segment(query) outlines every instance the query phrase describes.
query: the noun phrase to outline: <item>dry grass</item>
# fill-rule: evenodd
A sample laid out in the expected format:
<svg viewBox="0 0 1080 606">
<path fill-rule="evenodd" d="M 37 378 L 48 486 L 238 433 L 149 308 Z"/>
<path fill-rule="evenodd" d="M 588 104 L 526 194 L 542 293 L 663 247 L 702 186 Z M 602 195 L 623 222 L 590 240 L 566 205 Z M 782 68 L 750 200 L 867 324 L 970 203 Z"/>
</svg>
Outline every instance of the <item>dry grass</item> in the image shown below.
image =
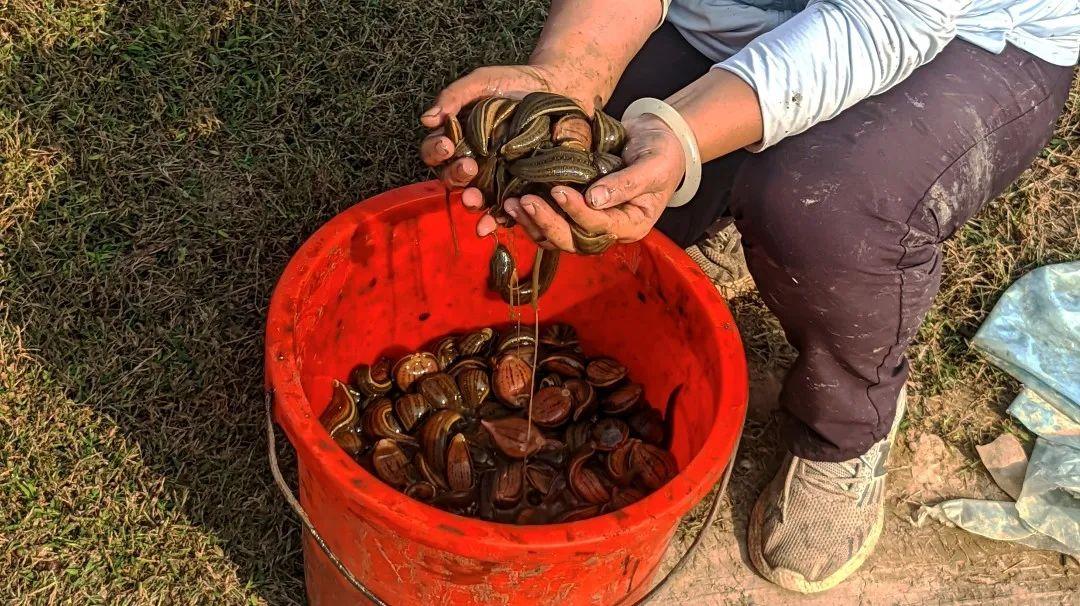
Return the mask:
<svg viewBox="0 0 1080 606">
<path fill-rule="evenodd" d="M 268 293 L 292 250 L 321 223 L 358 198 L 425 176 L 414 156 L 420 131 L 414 117 L 440 85 L 474 65 L 520 59 L 536 35 L 544 3 L 514 0 L 409 2 L 181 0 L 8 0 L 0 5 L 0 571 L 0 601 L 7 603 L 127 604 L 301 603 L 302 583 L 296 524 L 274 493 L 260 452 L 261 329 Z M 949 247 L 949 279 L 918 350 L 918 378 L 928 392 L 963 383 L 995 400 L 1007 387 L 967 353 L 965 341 L 1005 284 L 1029 266 L 1078 255 L 1076 99 L 1067 130 L 1033 172 Z M 780 355 L 783 349 L 766 329 L 749 339 L 757 355 Z M 946 419 L 921 418 L 951 433 Z"/>
<path fill-rule="evenodd" d="M 1002 413 L 1017 391 L 1017 384 L 969 349 L 969 341 L 1006 288 L 1020 276 L 1039 266 L 1080 259 L 1080 81 L 1074 83 L 1067 108 L 1059 123 L 1057 132 L 1032 166 L 1005 193 L 992 202 L 946 245 L 942 288 L 912 350 L 913 378 L 921 397 L 912 408 L 910 422 L 920 428 L 933 431 L 971 454 L 971 446 L 991 440 L 1004 428 L 1016 428 Z M 962 398 L 937 397 L 951 392 L 964 394 Z M 973 415 L 963 409 L 991 412 Z M 927 405 L 924 398 L 934 398 Z"/>
</svg>

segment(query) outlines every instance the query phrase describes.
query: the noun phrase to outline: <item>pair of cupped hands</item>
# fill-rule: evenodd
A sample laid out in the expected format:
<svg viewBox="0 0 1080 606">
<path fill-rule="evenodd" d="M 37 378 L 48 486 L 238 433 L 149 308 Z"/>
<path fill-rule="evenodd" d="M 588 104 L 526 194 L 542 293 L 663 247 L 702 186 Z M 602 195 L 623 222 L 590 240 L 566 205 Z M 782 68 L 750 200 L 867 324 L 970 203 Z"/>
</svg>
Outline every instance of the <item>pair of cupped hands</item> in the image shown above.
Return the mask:
<svg viewBox="0 0 1080 606">
<path fill-rule="evenodd" d="M 627 167 L 598 179 L 583 194 L 568 186 L 554 186 L 549 197 L 584 229 L 594 233 L 611 233 L 624 243 L 636 241 L 644 237 L 658 220 L 684 173 L 684 154 L 679 140 L 665 122 L 649 114 L 626 122 L 627 140 L 622 155 Z M 478 173 L 478 165 L 473 158 L 453 159 L 454 145 L 441 131 L 444 120 L 480 98 L 496 95 L 518 98 L 535 91 L 556 93 L 573 98 L 591 115 L 600 97 L 592 101 L 576 97 L 574 91 L 558 85 L 540 68 L 532 66 L 493 66 L 480 68 L 451 84 L 438 95 L 432 107 L 421 116 L 421 123 L 432 131 L 421 143 L 420 153 L 424 163 L 438 169 L 441 180 L 449 187 L 465 188 L 461 200 L 468 209 L 479 210 L 486 204 L 480 190 L 469 185 Z M 525 195 L 504 200 L 505 210 L 541 248 L 575 252 L 569 223 L 540 196 Z M 483 237 L 495 231 L 497 224 L 492 216 L 486 214 L 477 222 L 477 235 Z"/>
</svg>

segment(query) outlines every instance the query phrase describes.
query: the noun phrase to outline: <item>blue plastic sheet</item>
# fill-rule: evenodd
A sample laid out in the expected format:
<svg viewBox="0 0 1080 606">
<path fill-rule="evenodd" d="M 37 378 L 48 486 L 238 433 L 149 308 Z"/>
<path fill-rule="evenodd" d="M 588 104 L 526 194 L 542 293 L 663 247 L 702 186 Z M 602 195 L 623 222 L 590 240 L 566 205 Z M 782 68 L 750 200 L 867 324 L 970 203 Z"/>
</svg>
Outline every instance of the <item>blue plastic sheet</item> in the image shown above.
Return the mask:
<svg viewBox="0 0 1080 606">
<path fill-rule="evenodd" d="M 1025 386 L 1008 411 L 1038 437 L 1028 465 L 1022 492 L 1016 502 L 957 499 L 922 508 L 921 519 L 931 518 L 994 539 L 1080 556 L 1080 261 L 1041 267 L 1022 277 L 1007 290 L 973 340 L 972 345 L 996 365 L 1021 381 Z"/>
</svg>

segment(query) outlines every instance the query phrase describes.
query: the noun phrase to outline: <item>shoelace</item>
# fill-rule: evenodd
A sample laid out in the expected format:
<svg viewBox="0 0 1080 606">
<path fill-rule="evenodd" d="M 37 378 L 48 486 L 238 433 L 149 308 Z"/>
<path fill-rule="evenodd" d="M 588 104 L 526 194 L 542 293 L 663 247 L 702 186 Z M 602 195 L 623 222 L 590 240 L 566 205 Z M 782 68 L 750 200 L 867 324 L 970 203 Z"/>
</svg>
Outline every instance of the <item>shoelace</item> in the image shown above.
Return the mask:
<svg viewBox="0 0 1080 606">
<path fill-rule="evenodd" d="M 783 486 L 783 497 L 780 509 L 781 519 L 787 519 L 787 507 L 791 501 L 790 492 L 795 474 L 807 484 L 828 493 L 845 497 L 854 501 L 858 499 L 873 482 L 874 457 L 878 456 L 875 449 L 855 459 L 838 463 L 816 462 L 794 457 Z"/>
<path fill-rule="evenodd" d="M 697 245 L 703 256 L 713 263 L 722 266 L 730 263 L 728 256 L 735 252 L 741 241 L 739 234 L 735 231 L 733 227 L 730 226 L 719 232 L 713 237 L 700 243 Z"/>
<path fill-rule="evenodd" d="M 871 451 L 853 460 L 836 463 L 817 462 L 796 458 L 792 465 L 794 470 L 801 464 L 803 471 L 798 477 L 808 484 L 828 493 L 846 497 L 856 501 L 875 480 L 873 472 L 876 465 L 877 449 Z"/>
</svg>

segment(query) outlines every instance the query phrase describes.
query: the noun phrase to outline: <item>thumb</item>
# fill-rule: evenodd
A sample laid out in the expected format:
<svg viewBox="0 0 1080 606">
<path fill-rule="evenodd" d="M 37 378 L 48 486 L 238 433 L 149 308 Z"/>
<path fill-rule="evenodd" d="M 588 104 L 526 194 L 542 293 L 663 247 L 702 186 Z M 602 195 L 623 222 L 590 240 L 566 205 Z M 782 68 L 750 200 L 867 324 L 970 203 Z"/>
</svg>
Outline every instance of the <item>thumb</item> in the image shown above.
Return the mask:
<svg viewBox="0 0 1080 606">
<path fill-rule="evenodd" d="M 458 114 L 464 106 L 481 97 L 486 95 L 487 84 L 483 78 L 477 77 L 476 72 L 472 72 L 450 84 L 438 94 L 432 107 L 427 110 L 421 117 L 421 123 L 430 128 L 441 126 L 447 116 Z"/>
<path fill-rule="evenodd" d="M 604 209 L 614 207 L 629 201 L 639 196 L 650 192 L 657 181 L 659 166 L 649 158 L 645 158 L 631 164 L 625 168 L 607 175 L 593 183 L 586 191 L 586 199 L 591 207 L 595 209 Z"/>
</svg>

